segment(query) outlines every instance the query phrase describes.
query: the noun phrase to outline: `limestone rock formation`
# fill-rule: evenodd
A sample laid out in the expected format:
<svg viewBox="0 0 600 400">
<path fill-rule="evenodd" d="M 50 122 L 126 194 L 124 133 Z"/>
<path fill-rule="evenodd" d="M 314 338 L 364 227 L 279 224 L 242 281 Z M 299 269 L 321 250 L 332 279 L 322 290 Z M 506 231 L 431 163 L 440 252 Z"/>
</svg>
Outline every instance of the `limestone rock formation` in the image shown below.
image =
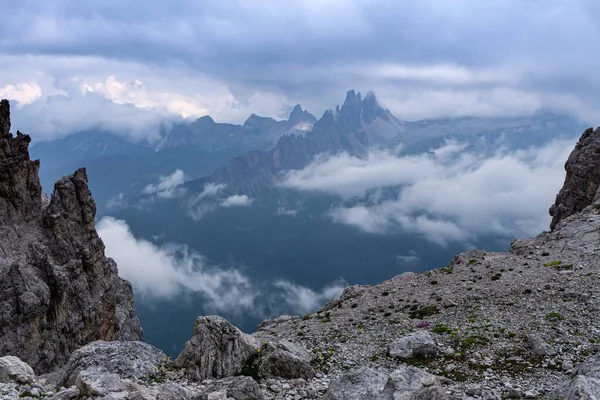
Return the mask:
<svg viewBox="0 0 600 400">
<path fill-rule="evenodd" d="M 32 368 L 17 357 L 13 356 L 0 357 L 0 382 L 8 382 L 13 381 L 21 383 L 29 383 L 33 382 L 34 372 Z"/>
<path fill-rule="evenodd" d="M 369 398 L 373 398 L 379 394 L 384 388 L 388 380 L 387 374 L 380 372 L 368 367 L 362 367 L 354 369 L 343 375 L 332 383 L 323 397 L 323 400 L 360 400 Z"/>
<path fill-rule="evenodd" d="M 389 354 L 391 357 L 402 358 L 426 358 L 435 356 L 437 351 L 437 347 L 431 335 L 428 331 L 418 331 L 409 334 L 394 341 L 389 346 Z"/>
<path fill-rule="evenodd" d="M 260 351 L 257 354 L 251 366 L 256 366 L 258 376 L 262 378 L 272 378 L 277 377 L 289 379 L 299 378 L 306 379 L 310 379 L 314 377 L 316 372 L 310 364 L 314 357 L 302 347 L 294 343 L 284 340 L 279 341 L 266 341 L 262 343 Z"/>
<path fill-rule="evenodd" d="M 447 398 L 443 387 L 439 378 L 419 368 L 404 365 L 392 372 L 383 391 L 374 400 L 442 400 Z"/>
<path fill-rule="evenodd" d="M 68 387 L 75 384 L 80 374 L 84 371 L 103 369 L 112 373 L 116 373 L 122 378 L 146 379 L 159 373 L 157 365 L 167 357 L 163 352 L 148 344 L 137 341 L 116 341 L 110 342 L 96 341 L 74 351 L 62 372 L 58 385 Z"/>
<path fill-rule="evenodd" d="M 235 376 L 211 382 L 207 386 L 197 398 L 200 400 L 216 400 L 223 399 L 227 400 L 231 399 L 238 400 L 264 400 L 265 398 L 259 386 L 255 380 L 250 377 L 242 376 Z"/>
<path fill-rule="evenodd" d="M 178 366 L 186 368 L 190 378 L 199 381 L 209 378 L 219 378 L 231 376 L 240 373 L 248 360 L 257 352 L 261 345 L 259 341 L 237 329 L 222 317 L 211 316 L 209 317 L 200 317 L 196 320 L 192 337 L 185 345 L 182 351 L 175 361 Z"/>
<path fill-rule="evenodd" d="M 600 398 L 600 359 L 595 358 L 581 365 L 574 372 L 574 377 L 562 387 L 554 391 L 549 397 L 553 399 L 572 400 L 592 400 Z"/>
<path fill-rule="evenodd" d="M 44 202 L 38 175 L 39 161 L 30 161 L 28 148 L 31 138 L 19 132 L 14 137 L 10 132 L 10 119 L 9 104 L 5 99 L 0 104 L 0 355 L 16 356 L 29 364 L 38 372 L 46 372 L 66 363 L 73 350 L 95 340 L 139 340 L 143 335 L 133 308 L 133 296 L 131 285 L 118 277 L 115 263 L 105 256 L 103 244 L 95 229 L 94 222 L 96 207 L 88 187 L 85 168 L 56 182 L 49 204 Z"/>
<path fill-rule="evenodd" d="M 592 128 L 587 129 L 580 138 L 565 164 L 566 176 L 563 187 L 557 195 L 555 203 L 550 209 L 550 213 L 553 218 L 551 224 L 551 229 L 554 230 L 556 226 L 560 221 L 569 216 L 581 211 L 586 207 L 594 203 L 600 202 L 600 194 L 598 191 L 600 184 L 600 127 L 595 130 Z"/>
</svg>

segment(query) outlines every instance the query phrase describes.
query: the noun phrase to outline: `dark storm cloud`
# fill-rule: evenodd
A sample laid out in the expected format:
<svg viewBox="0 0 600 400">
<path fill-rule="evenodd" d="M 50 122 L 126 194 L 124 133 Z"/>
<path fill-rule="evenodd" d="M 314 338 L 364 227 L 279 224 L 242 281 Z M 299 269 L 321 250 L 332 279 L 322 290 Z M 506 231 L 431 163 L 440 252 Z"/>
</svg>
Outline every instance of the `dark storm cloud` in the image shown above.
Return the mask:
<svg viewBox="0 0 600 400">
<path fill-rule="evenodd" d="M 196 1 L 91 1 L 58 0 L 50 2 L 7 0 L 0 7 L 0 52 L 6 56 L 25 56 L 59 59 L 68 64 L 70 58 L 101 59 L 105 77 L 119 73 L 123 63 L 153 68 L 153 73 L 146 76 L 145 83 L 172 81 L 174 86 L 183 86 L 178 93 L 188 90 L 194 73 L 224 84 L 234 100 L 225 102 L 233 108 L 259 104 L 248 99 L 257 93 L 270 93 L 284 98 L 291 103 L 301 102 L 318 114 L 340 102 L 344 91 L 352 87 L 362 90 L 373 89 L 390 109 L 407 118 L 464 114 L 471 110 L 474 115 L 510 115 L 530 113 L 543 106 L 575 113 L 589 120 L 600 117 L 600 101 L 593 94 L 600 89 L 598 74 L 600 41 L 595 22 L 600 15 L 600 3 L 594 0 L 496 0 L 484 1 L 466 0 L 426 2 L 414 0 L 397 1 L 337 0 L 273 1 L 216 0 Z M 194 87 L 196 93 L 211 92 L 201 87 Z M 456 103 L 464 104 L 459 111 L 450 109 Z M 44 63 L 38 59 L 36 66 L 44 71 Z M 510 105 L 518 97 L 519 110 Z M 184 71 L 173 75 L 174 65 Z M 281 106 L 270 113 L 280 116 Z M 0 87 L 18 82 L 0 82 Z M 61 74 L 58 66 L 50 74 Z"/>
</svg>

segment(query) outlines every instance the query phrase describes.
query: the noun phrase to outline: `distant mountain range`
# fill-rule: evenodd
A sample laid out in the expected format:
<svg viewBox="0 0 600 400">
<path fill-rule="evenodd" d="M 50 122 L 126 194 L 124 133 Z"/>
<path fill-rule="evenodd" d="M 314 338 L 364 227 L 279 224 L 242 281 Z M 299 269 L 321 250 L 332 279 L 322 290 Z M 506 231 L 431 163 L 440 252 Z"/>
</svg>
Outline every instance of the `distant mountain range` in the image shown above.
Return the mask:
<svg viewBox="0 0 600 400">
<path fill-rule="evenodd" d="M 530 117 L 510 118 L 479 118 L 471 117 L 434 119 L 409 122 L 400 120 L 388 110 L 381 107 L 371 91 L 363 99 L 360 94 L 350 89 L 342 106 L 325 112 L 310 130 L 301 135 L 293 134 L 282 136 L 273 148 L 265 150 L 253 150 L 233 159 L 210 175 L 187 183 L 190 195 L 200 192 L 207 183 L 226 185 L 223 189 L 224 193 L 249 195 L 254 198 L 275 197 L 278 202 L 285 203 L 289 198 L 289 191 L 273 186 L 285 171 L 298 170 L 307 166 L 317 155 L 344 153 L 358 157 L 364 157 L 370 149 L 396 149 L 402 145 L 404 154 L 412 154 L 427 151 L 442 144 L 447 138 L 466 142 L 471 147 L 477 147 L 484 142 L 513 149 L 537 145 L 562 136 L 571 136 L 585 127 L 571 117 L 549 113 L 539 113 Z"/>
<path fill-rule="evenodd" d="M 319 120 L 299 105 L 294 106 L 287 120 L 279 121 L 253 114 L 241 125 L 216 122 L 208 115 L 189 123 L 180 123 L 161 129 L 160 140 L 132 142 L 122 135 L 104 131 L 88 131 L 75 133 L 59 140 L 35 143 L 31 149 L 32 157 L 42 159 L 40 177 L 45 190 L 50 191 L 52 182 L 84 165 L 87 169 L 101 210 L 109 199 L 121 193 L 134 196 L 148 184 L 178 169 L 185 171 L 190 189 L 199 190 L 208 182 L 226 184 L 228 192 L 258 195 L 263 191 L 276 192 L 269 186 L 281 171 L 303 169 L 317 154 L 345 152 L 362 158 L 372 148 L 396 148 L 401 144 L 406 154 L 424 152 L 450 138 L 466 141 L 475 147 L 482 140 L 516 148 L 542 143 L 556 137 L 574 134 L 586 128 L 572 117 L 550 113 L 538 113 L 528 117 L 510 118 L 485 118 L 475 117 L 445 118 L 414 121 L 402 121 L 380 105 L 372 91 L 363 96 L 350 89 L 343 104 L 325 112 Z M 99 182 L 111 182 L 107 186 Z"/>
<path fill-rule="evenodd" d="M 189 124 L 176 124 L 161 130 L 162 139 L 152 142 L 148 141 L 132 142 L 126 136 L 104 131 L 89 131 L 77 132 L 62 139 L 35 143 L 30 151 L 33 158 L 42 160 L 40 172 L 40 178 L 45 191 L 51 191 L 53 183 L 60 177 L 71 173 L 82 165 L 86 166 L 100 210 L 110 198 L 120 193 L 136 193 L 163 174 L 167 174 L 178 168 L 183 169 L 189 178 L 199 178 L 212 172 L 232 158 L 248 151 L 273 147 L 282 135 L 293 134 L 302 134 L 311 129 L 317 118 L 296 104 L 287 120 L 278 121 L 253 114 L 241 125 L 217 123 L 209 116 L 202 117 Z"/>
</svg>

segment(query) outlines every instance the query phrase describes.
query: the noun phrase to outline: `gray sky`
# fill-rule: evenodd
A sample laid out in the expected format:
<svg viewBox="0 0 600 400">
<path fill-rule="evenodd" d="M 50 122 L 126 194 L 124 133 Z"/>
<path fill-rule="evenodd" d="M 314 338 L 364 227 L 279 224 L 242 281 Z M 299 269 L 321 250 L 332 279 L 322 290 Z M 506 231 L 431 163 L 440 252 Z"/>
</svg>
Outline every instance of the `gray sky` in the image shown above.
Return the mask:
<svg viewBox="0 0 600 400">
<path fill-rule="evenodd" d="M 543 107 L 575 114 L 592 125 L 600 119 L 600 34 L 596 26 L 600 15 L 600 2 L 593 0 L 403 0 L 308 0 L 300 1 L 250 0 L 160 1 L 74 0 L 32 1 L 3 0 L 0 6 L 0 53 L 3 73 L 0 77 L 0 95 L 20 102 L 14 113 L 15 125 L 51 137 L 98 125 L 142 136 L 154 133 L 160 120 L 211 114 L 217 121 L 241 122 L 251 113 L 282 118 L 297 102 L 318 116 L 342 101 L 347 89 L 374 90 L 381 103 L 402 119 L 465 115 L 506 116 L 529 114 Z"/>
</svg>

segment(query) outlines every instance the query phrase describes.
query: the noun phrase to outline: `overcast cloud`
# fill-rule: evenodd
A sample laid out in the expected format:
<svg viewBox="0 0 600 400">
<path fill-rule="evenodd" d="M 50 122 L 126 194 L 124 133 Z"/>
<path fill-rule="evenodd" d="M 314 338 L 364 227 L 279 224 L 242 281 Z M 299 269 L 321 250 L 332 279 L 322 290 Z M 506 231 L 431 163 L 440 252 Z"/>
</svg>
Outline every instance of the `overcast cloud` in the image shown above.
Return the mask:
<svg viewBox="0 0 600 400">
<path fill-rule="evenodd" d="M 451 241 L 469 243 L 478 237 L 491 234 L 509 237 L 519 237 L 535 235 L 548 228 L 550 220 L 548 209 L 563 183 L 564 177 L 564 163 L 576 142 L 575 138 L 568 140 L 554 140 L 543 146 L 514 151 L 492 148 L 491 153 L 480 147 L 473 151 L 454 141 L 450 141 L 440 148 L 422 154 L 406 156 L 387 151 L 373 152 L 363 160 L 343 154 L 331 157 L 321 157 L 303 170 L 289 172 L 281 184 L 299 190 L 325 192 L 338 195 L 347 200 L 353 198 L 364 199 L 363 204 L 336 208 L 329 213 L 333 220 L 373 234 L 383 234 L 397 229 L 421 235 L 433 242 L 444 245 Z M 382 197 L 378 189 L 397 185 L 402 188 L 396 196 Z"/>
<path fill-rule="evenodd" d="M 382 104 L 403 119 L 466 115 L 522 115 L 544 107 L 572 113 L 592 124 L 600 120 L 600 77 L 597 73 L 600 63 L 600 37 L 597 33 L 600 3 L 594 0 L 466 0 L 425 2 L 384 0 L 278 1 L 210 0 L 199 2 L 190 0 L 142 2 L 107 0 L 3 1 L 0 16 L 0 51 L 3 73 L 0 77 L 0 94 L 19 103 L 14 112 L 14 123 L 41 138 L 59 137 L 75 130 L 100 126 L 137 137 L 156 137 L 160 122 L 209 114 L 218 121 L 241 122 L 252 112 L 273 117 L 282 117 L 298 102 L 317 115 L 339 103 L 347 89 L 373 90 Z"/>
<path fill-rule="evenodd" d="M 166 300 L 188 293 L 198 293 L 206 299 L 205 312 L 248 313 L 263 318 L 286 313 L 302 314 L 315 311 L 331 298 L 337 298 L 347 284 L 342 280 L 335 282 L 318 291 L 288 281 L 256 282 L 243 272 L 237 269 L 213 265 L 201 255 L 186 246 L 174 244 L 158 245 L 150 241 L 135 237 L 125 221 L 105 216 L 97 225 L 98 232 L 106 247 L 106 254 L 117 262 L 120 276 L 132 282 L 136 294 L 148 299 Z"/>
</svg>

